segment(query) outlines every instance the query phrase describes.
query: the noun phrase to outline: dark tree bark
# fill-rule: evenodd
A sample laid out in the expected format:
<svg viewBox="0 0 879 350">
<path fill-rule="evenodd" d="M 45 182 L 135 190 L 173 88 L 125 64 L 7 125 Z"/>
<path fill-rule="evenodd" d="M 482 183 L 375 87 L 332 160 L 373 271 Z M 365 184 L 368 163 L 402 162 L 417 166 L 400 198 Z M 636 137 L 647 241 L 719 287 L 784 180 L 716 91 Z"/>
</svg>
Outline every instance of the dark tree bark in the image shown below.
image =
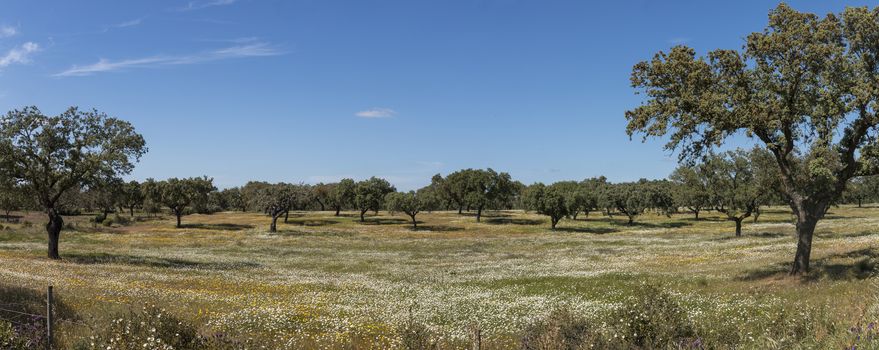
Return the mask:
<svg viewBox="0 0 879 350">
<path fill-rule="evenodd" d="M 476 216 L 477 222 L 480 222 L 483 209 L 482 205 L 477 208 L 477 212 Z M 469 209 L 468 210 L 469 212 Z"/>
<path fill-rule="evenodd" d="M 699 216 L 700 210 L 698 209 L 694 209 L 692 210 L 695 216 L 695 220 L 699 221 Z"/>
<path fill-rule="evenodd" d="M 736 237 L 741 237 L 742 222 L 743 218 L 736 218 L 734 219 L 736 226 L 736 231 L 735 233 Z"/>
<path fill-rule="evenodd" d="M 561 218 L 559 217 L 553 217 L 555 216 L 551 217 L 551 230 L 555 230 L 556 228 L 557 223 L 559 222 Z"/>
<path fill-rule="evenodd" d="M 130 217 L 132 217 L 133 219 L 134 215 L 134 206 L 130 206 L 132 207 L 129 207 L 130 211 Z"/>
<path fill-rule="evenodd" d="M 796 227 L 797 237 L 797 248 L 794 261 L 790 273 L 792 275 L 797 275 L 810 272 L 810 261 L 811 249 L 815 228 L 818 222 L 823 216 L 826 209 L 830 203 L 820 203 L 816 204 L 808 203 L 802 200 L 796 200 L 791 204 L 797 217 Z"/>
<path fill-rule="evenodd" d="M 460 206 L 458 208 L 458 213 L 459 215 L 463 214 L 463 208 L 464 207 Z"/>
<path fill-rule="evenodd" d="M 340 214 L 341 208 L 337 206 L 336 208 L 335 206 L 335 215 L 333 215 L 338 217 Z"/>
<path fill-rule="evenodd" d="M 411 218 L 413 226 L 413 229 L 417 229 L 417 226 L 416 215 L 410 214 L 409 215 Z"/>
<path fill-rule="evenodd" d="M 284 218 L 284 223 L 288 223 L 289 215 L 289 210 L 286 210 L 284 213 L 285 217 Z"/>
<path fill-rule="evenodd" d="M 277 220 L 279 216 L 280 215 L 273 215 L 272 217 L 272 221 L 270 225 L 270 232 L 275 233 L 277 230 Z"/>
<path fill-rule="evenodd" d="M 47 211 L 49 220 L 46 226 L 48 237 L 48 258 L 56 260 L 61 259 L 59 252 L 59 245 L 60 233 L 63 226 L 63 219 L 60 213 L 54 208 L 50 207 Z"/>
<path fill-rule="evenodd" d="M 365 222 L 365 213 L 369 210 L 361 210 L 360 213 L 360 222 Z"/>
<path fill-rule="evenodd" d="M 178 228 L 182 228 L 181 221 L 181 219 L 182 213 L 178 212 L 175 212 L 176 218 L 176 227 Z"/>
</svg>

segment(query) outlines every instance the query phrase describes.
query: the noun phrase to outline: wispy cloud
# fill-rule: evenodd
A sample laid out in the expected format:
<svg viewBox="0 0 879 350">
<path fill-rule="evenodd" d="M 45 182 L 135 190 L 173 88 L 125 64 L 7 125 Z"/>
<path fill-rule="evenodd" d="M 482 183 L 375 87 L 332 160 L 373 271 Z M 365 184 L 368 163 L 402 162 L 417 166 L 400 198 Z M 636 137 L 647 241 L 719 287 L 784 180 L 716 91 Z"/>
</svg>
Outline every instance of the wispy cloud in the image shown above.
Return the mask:
<svg viewBox="0 0 879 350">
<path fill-rule="evenodd" d="M 146 57 L 114 61 L 101 58 L 97 63 L 81 66 L 76 65 L 53 76 L 59 77 L 84 76 L 105 72 L 117 71 L 134 68 L 146 68 L 175 65 L 184 65 L 201 63 L 220 60 L 240 58 L 273 56 L 285 54 L 275 47 L 263 42 L 257 42 L 248 44 L 228 47 L 200 53 L 184 55 L 158 55 Z"/>
<path fill-rule="evenodd" d="M 35 43 L 31 42 L 26 42 L 20 46 L 9 50 L 6 54 L 0 57 L 0 68 L 8 66 L 12 64 L 21 63 L 28 63 L 30 60 L 30 55 L 39 50 L 39 45 Z"/>
<path fill-rule="evenodd" d="M 0 38 L 6 38 L 14 36 L 18 34 L 18 30 L 16 27 L 6 26 L 0 26 Z"/>
<path fill-rule="evenodd" d="M 690 38 L 684 37 L 675 37 L 677 38 L 672 38 L 668 40 L 669 43 L 675 45 L 681 45 L 685 44 L 690 41 Z"/>
<path fill-rule="evenodd" d="M 209 1 L 190 1 L 186 6 L 174 9 L 176 11 L 181 11 L 179 12 L 198 10 L 211 7 L 221 6 L 225 6 L 233 4 L 238 0 L 211 0 Z"/>
<path fill-rule="evenodd" d="M 144 18 L 139 18 L 135 19 L 119 23 L 113 25 L 110 27 L 117 28 L 124 28 L 136 26 L 142 24 Z"/>
<path fill-rule="evenodd" d="M 397 112 L 389 108 L 372 108 L 366 110 L 360 111 L 355 114 L 357 117 L 366 118 L 386 118 L 393 117 Z"/>
</svg>

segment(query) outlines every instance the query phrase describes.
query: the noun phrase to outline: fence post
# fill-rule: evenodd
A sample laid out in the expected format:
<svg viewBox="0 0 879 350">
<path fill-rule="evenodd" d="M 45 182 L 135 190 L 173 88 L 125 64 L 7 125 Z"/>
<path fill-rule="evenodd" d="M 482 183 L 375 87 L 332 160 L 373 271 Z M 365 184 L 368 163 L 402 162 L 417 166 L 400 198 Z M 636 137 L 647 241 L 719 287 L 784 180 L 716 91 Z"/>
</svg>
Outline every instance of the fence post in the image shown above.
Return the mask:
<svg viewBox="0 0 879 350">
<path fill-rule="evenodd" d="M 477 325 L 473 325 L 472 328 L 472 350 L 481 350 L 481 330 Z"/>
<path fill-rule="evenodd" d="M 47 340 L 46 345 L 47 349 L 52 350 L 53 332 L 53 286 L 49 285 L 47 289 L 47 303 L 46 316 L 47 336 Z"/>
</svg>

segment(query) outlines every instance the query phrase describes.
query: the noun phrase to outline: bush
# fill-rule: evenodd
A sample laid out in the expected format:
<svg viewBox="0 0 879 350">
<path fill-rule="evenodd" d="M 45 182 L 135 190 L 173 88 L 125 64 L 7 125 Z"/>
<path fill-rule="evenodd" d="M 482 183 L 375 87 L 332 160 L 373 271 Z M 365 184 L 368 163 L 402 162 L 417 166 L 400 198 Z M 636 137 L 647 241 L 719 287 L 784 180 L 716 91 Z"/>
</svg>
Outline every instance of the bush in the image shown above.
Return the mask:
<svg viewBox="0 0 879 350">
<path fill-rule="evenodd" d="M 131 220 L 127 217 L 116 214 L 113 219 L 114 222 L 120 225 L 127 225 L 131 223 Z"/>
<path fill-rule="evenodd" d="M 614 326 L 617 334 L 633 346 L 640 348 L 652 348 L 675 347 L 691 342 L 696 336 L 694 328 L 688 318 L 687 313 L 671 293 L 655 285 L 646 284 L 641 286 L 635 294 L 624 301 L 623 307 L 615 311 L 611 316 L 611 320 L 619 320 Z"/>
<path fill-rule="evenodd" d="M 546 318 L 535 323 L 526 328 L 521 343 L 521 349 L 526 350 L 563 349 L 568 350 L 594 348 L 598 349 L 610 347 L 604 336 L 590 321 L 576 316 L 567 311 L 561 310 L 555 312 Z"/>
<path fill-rule="evenodd" d="M 96 322 L 95 328 L 88 339 L 81 339 L 74 347 L 78 349 L 204 349 L 204 341 L 199 337 L 195 327 L 172 316 L 163 309 L 153 306 L 149 306 L 137 311 L 130 311 L 126 314 L 106 322 Z"/>
<path fill-rule="evenodd" d="M 0 321 L 0 349 L 9 350 L 15 350 L 40 349 L 46 347 L 45 336 L 46 332 L 45 325 L 40 319 L 32 319 L 25 323 L 21 323 L 16 325 L 5 321 Z"/>
<path fill-rule="evenodd" d="M 112 218 L 107 218 L 102 221 L 102 225 L 106 227 L 111 227 L 114 222 Z"/>
<path fill-rule="evenodd" d="M 646 284 L 638 288 L 634 294 L 624 299 L 620 308 L 603 315 L 591 319 L 575 315 L 563 310 L 557 311 L 545 318 L 534 323 L 526 329 L 521 340 L 521 348 L 530 350 L 547 349 L 628 349 L 701 348 L 702 344 L 687 316 L 686 310 L 680 306 L 676 297 L 667 291 L 655 285 Z"/>
</svg>

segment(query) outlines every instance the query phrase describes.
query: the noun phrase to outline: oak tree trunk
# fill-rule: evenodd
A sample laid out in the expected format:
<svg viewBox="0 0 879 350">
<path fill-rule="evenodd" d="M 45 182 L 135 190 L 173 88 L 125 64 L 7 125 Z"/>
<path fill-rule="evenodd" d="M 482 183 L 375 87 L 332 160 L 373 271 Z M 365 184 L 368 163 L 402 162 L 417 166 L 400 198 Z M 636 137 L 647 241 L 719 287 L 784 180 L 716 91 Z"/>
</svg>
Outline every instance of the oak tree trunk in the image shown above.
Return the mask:
<svg viewBox="0 0 879 350">
<path fill-rule="evenodd" d="M 287 210 L 286 212 L 285 210 L 284 216 L 285 214 L 284 223 L 288 223 L 289 214 L 289 210 Z"/>
<path fill-rule="evenodd" d="M 335 210 L 335 215 L 333 215 L 338 217 L 340 214 L 340 209 L 341 211 L 340 207 L 336 207 Z"/>
<path fill-rule="evenodd" d="M 365 220 L 364 216 L 367 211 L 368 210 L 361 210 L 360 213 L 360 222 L 365 222 Z"/>
<path fill-rule="evenodd" d="M 411 219 L 412 219 L 413 229 L 417 229 L 417 222 L 415 218 L 417 216 L 413 215 L 410 215 Z"/>
<path fill-rule="evenodd" d="M 734 219 L 736 226 L 736 231 L 735 233 L 736 237 L 741 237 L 742 221 L 744 219 L 737 218 L 735 219 Z"/>
<path fill-rule="evenodd" d="M 818 221 L 817 216 L 811 215 L 803 213 L 807 215 L 799 215 L 797 219 L 796 229 L 797 237 L 797 249 L 790 275 L 797 275 L 810 272 L 810 258 L 813 236 L 816 225 Z"/>
<path fill-rule="evenodd" d="M 277 230 L 277 223 L 278 215 L 273 215 L 272 217 L 272 221 L 270 227 L 270 232 L 275 233 Z"/>
<path fill-rule="evenodd" d="M 176 227 L 178 228 L 182 228 L 181 221 L 182 212 L 178 211 L 175 211 L 176 219 Z"/>
<path fill-rule="evenodd" d="M 482 206 L 481 206 L 477 208 L 477 212 L 476 216 L 477 222 L 480 222 L 483 208 Z M 469 209 L 468 210 L 469 212 Z"/>
<path fill-rule="evenodd" d="M 59 245 L 60 233 L 63 226 L 63 218 L 57 211 L 55 208 L 49 208 L 47 212 L 49 220 L 46 226 L 48 237 L 48 258 L 57 260 L 61 258 L 58 251 Z"/>
</svg>

